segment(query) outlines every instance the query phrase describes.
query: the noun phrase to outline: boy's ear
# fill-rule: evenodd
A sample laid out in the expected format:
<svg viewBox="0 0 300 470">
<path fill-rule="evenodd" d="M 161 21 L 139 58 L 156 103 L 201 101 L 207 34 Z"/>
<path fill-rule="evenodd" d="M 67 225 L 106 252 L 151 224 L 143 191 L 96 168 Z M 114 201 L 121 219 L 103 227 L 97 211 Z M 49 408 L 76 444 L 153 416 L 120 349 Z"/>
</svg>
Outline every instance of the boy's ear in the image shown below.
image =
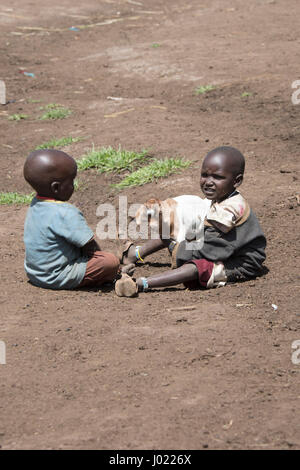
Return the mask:
<svg viewBox="0 0 300 470">
<path fill-rule="evenodd" d="M 240 186 L 242 184 L 243 180 L 243 174 L 238 174 L 235 178 L 234 187 L 236 188 Z"/>
<path fill-rule="evenodd" d="M 50 186 L 53 193 L 53 194 L 57 194 L 59 190 L 60 184 L 60 183 L 55 181 L 53 182 L 52 182 Z"/>
</svg>

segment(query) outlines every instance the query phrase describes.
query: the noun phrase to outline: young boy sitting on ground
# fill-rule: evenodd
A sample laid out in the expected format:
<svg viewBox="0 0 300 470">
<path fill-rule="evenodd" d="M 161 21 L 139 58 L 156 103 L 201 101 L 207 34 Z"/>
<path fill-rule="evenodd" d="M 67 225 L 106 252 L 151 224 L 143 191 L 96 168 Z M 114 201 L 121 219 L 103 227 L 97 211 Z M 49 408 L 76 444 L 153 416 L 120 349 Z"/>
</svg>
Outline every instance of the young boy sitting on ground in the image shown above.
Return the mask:
<svg viewBox="0 0 300 470">
<path fill-rule="evenodd" d="M 119 269 L 119 261 L 113 254 L 101 251 L 92 231 L 88 226 L 82 214 L 78 209 L 67 202 L 73 194 L 74 188 L 74 182 L 77 172 L 77 165 L 74 159 L 62 151 L 54 150 L 39 150 L 31 153 L 26 160 L 24 167 L 24 177 L 37 193 L 32 202 L 27 214 L 24 231 L 25 254 L 25 270 L 31 283 L 40 287 L 52 289 L 72 289 L 85 286 L 98 286 L 106 282 L 111 282 L 115 280 Z"/>
<path fill-rule="evenodd" d="M 176 261 L 176 269 L 146 278 L 142 276 L 136 280 L 136 291 L 146 291 L 150 288 L 165 287 L 183 283 L 188 287 L 202 286 L 208 288 L 223 285 L 227 282 L 233 282 L 245 280 L 258 276 L 262 273 L 262 265 L 265 259 L 266 240 L 256 217 L 245 200 L 236 189 L 242 184 L 245 164 L 244 156 L 236 149 L 232 147 L 219 147 L 208 153 L 204 159 L 202 166 L 200 184 L 203 194 L 211 203 L 204 224 L 204 241 L 202 246 L 191 250 L 185 240 L 174 246 L 174 241 L 161 239 L 149 240 L 141 248 L 129 244 L 123 254 L 123 264 L 135 263 L 150 254 L 163 248 L 168 247 Z M 116 284 L 116 291 L 118 295 L 131 296 L 134 290 L 132 286 L 133 280 L 124 275 Z"/>
</svg>

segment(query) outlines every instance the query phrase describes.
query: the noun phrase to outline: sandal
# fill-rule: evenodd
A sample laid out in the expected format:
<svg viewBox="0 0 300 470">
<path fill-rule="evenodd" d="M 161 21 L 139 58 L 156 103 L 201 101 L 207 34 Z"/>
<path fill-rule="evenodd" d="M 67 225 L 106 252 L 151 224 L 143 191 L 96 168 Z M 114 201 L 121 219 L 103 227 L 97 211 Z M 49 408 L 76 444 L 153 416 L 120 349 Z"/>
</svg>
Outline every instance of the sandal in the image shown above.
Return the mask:
<svg viewBox="0 0 300 470">
<path fill-rule="evenodd" d="M 115 286 L 115 293 L 120 297 L 133 297 L 137 296 L 138 290 L 138 286 L 136 282 L 127 274 L 123 272 L 120 279 L 116 281 Z"/>
</svg>

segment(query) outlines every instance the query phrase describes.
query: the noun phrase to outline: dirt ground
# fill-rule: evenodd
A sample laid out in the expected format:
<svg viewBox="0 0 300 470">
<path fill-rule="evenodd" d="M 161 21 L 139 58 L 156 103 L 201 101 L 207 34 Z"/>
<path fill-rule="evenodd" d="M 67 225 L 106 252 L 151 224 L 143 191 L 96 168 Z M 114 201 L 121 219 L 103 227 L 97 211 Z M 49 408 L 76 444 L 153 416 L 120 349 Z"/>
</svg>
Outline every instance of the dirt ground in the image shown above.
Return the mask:
<svg viewBox="0 0 300 470">
<path fill-rule="evenodd" d="M 6 344 L 6 364 L 0 365 L 0 444 L 3 449 L 299 449 L 299 381 L 300 365 L 292 361 L 292 343 L 299 339 L 299 271 L 296 258 L 299 245 L 299 207 L 295 196 L 299 193 L 299 106 L 292 104 L 292 84 L 299 77 L 299 2 L 295 0 L 210 0 L 89 0 L 82 2 L 67 0 L 2 0 L 0 8 L 0 77 L 6 84 L 9 104 L 0 107 L 0 147 L 1 191 L 31 192 L 22 175 L 23 162 L 34 147 L 54 137 L 81 136 L 85 139 L 65 149 L 77 159 L 91 146 L 120 146 L 129 150 L 147 149 L 156 157 L 184 156 L 196 162 L 192 168 L 154 184 L 123 191 L 130 203 L 142 203 L 152 195 L 162 198 L 183 194 L 199 194 L 199 167 L 206 152 L 219 145 L 233 145 L 245 153 L 247 164 L 242 192 L 256 212 L 268 240 L 266 274 L 257 280 L 208 291 L 189 291 L 181 287 L 141 294 L 135 299 L 117 298 L 112 290 L 47 291 L 30 286 L 23 271 L 24 249 L 22 237 L 27 206 L 0 206 L 1 302 L 0 340 Z M 107 201 L 118 206 L 119 195 L 110 190 L 110 183 L 121 180 L 118 175 L 100 175 L 91 170 L 80 176 L 82 186 L 70 200 L 83 211 L 93 231 L 97 225 L 96 206 Z M 57 102 L 70 108 L 74 113 L 63 121 L 39 121 L 40 106 Z M 137 268 L 136 275 L 160 272 L 171 264 L 167 253 L 160 252 Z M 212 84 L 215 89 L 203 95 L 195 95 L 196 86 Z M 26 113 L 30 118 L 19 122 L 7 120 L 9 114 Z M 114 241 L 103 241 L 103 249 L 114 250 Z M 22 69 L 36 76 L 24 76 Z M 68 29 L 84 25 L 79 31 Z"/>
</svg>

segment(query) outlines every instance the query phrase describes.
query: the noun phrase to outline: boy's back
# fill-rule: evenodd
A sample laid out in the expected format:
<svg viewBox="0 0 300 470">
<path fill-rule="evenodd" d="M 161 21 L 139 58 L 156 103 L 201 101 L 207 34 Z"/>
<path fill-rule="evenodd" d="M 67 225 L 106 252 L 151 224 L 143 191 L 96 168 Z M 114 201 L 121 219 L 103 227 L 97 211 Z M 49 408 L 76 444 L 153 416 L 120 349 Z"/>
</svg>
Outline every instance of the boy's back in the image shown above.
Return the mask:
<svg viewBox="0 0 300 470">
<path fill-rule="evenodd" d="M 119 269 L 119 261 L 115 255 L 102 251 L 93 234 L 82 214 L 77 208 L 67 203 L 74 191 L 74 183 L 77 173 L 77 165 L 74 158 L 62 151 L 53 149 L 44 149 L 31 152 L 24 163 L 24 177 L 36 192 L 36 196 L 32 202 L 25 221 L 24 238 L 26 254 L 25 259 L 25 270 L 31 282 L 40 287 L 55 289 L 71 289 L 87 286 L 99 286 L 106 282 L 114 282 Z"/>
<path fill-rule="evenodd" d="M 37 286 L 58 289 L 60 288 L 71 289 L 79 285 L 83 278 L 86 270 L 87 256 L 82 256 L 80 247 L 84 246 L 93 236 L 93 233 L 86 223 L 84 217 L 78 209 L 70 204 L 62 201 L 51 200 L 35 197 L 32 202 L 27 214 L 24 230 L 24 240 L 26 253 L 24 266 L 27 274 L 31 282 Z"/>
</svg>

